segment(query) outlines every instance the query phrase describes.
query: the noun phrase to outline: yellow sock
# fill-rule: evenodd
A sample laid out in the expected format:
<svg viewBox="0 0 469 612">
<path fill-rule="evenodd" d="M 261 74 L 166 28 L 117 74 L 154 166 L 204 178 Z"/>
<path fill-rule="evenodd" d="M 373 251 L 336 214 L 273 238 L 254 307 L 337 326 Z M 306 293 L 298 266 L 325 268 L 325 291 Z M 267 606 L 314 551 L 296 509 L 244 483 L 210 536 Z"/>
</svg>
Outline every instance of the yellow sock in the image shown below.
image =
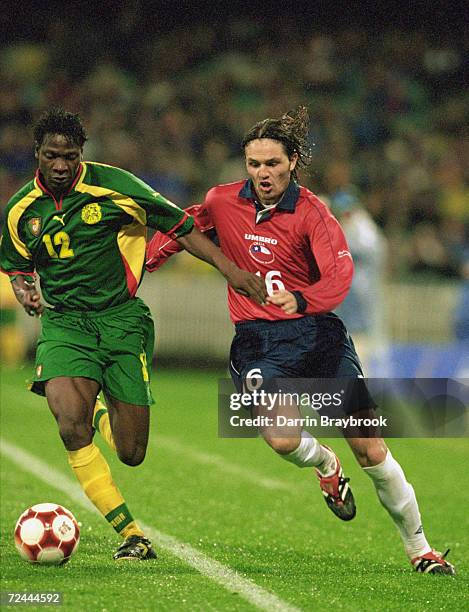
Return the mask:
<svg viewBox="0 0 469 612">
<path fill-rule="evenodd" d="M 109 466 L 98 447 L 93 443 L 76 451 L 68 451 L 68 460 L 84 492 L 113 528 L 125 538 L 131 535 L 143 535 L 142 531 L 135 522 L 119 490 L 113 480 Z"/>
<path fill-rule="evenodd" d="M 93 417 L 93 426 L 101 435 L 110 448 L 115 451 L 116 448 L 110 424 L 109 414 L 107 409 L 105 405 L 97 398 L 94 410 Z"/>
</svg>

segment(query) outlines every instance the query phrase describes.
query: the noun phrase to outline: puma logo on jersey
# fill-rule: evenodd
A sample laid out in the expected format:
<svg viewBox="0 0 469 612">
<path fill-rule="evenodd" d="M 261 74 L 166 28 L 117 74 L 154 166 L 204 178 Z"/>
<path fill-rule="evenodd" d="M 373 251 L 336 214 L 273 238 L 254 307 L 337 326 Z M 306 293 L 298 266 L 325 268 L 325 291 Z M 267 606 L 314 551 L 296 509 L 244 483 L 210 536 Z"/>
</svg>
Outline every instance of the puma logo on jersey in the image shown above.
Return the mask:
<svg viewBox="0 0 469 612">
<path fill-rule="evenodd" d="M 60 216 L 58 215 L 54 215 L 52 219 L 52 220 L 56 220 L 60 222 L 64 227 L 65 223 L 64 218 L 65 214 L 64 212 L 64 214 Z"/>
</svg>

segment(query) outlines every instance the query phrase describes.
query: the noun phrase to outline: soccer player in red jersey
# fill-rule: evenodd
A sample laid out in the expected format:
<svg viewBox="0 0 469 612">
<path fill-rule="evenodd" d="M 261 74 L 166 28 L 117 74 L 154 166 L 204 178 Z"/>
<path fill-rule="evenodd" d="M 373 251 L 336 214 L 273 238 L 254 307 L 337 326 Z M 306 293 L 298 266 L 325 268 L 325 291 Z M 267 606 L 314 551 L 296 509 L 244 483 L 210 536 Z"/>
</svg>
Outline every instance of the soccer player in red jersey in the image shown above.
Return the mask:
<svg viewBox="0 0 469 612">
<path fill-rule="evenodd" d="M 228 288 L 228 301 L 231 318 L 236 329 L 230 356 L 230 371 L 237 386 L 259 376 L 263 379 L 320 378 L 350 377 L 362 383 L 361 405 L 348 407 L 369 414 L 375 407 L 362 380 L 363 374 L 353 343 L 342 322 L 332 311 L 343 301 L 351 285 L 353 264 L 342 229 L 327 207 L 312 192 L 298 184 L 296 170 L 310 162 L 307 138 L 309 119 L 306 108 L 301 108 L 278 119 L 266 119 L 251 127 L 242 142 L 249 179 L 209 189 L 204 203 L 191 209 L 201 230 L 209 234 L 215 234 L 223 252 L 241 267 L 264 277 L 269 294 L 266 305 L 259 305 Z M 417 572 L 454 574 L 454 567 L 429 545 L 423 532 L 419 509 L 413 488 L 381 437 L 345 437 L 364 472 L 371 478 L 381 503 L 387 510 L 400 532 L 406 553 Z M 264 428 L 261 432 L 266 441 L 280 457 L 300 467 L 315 467 L 327 505 L 341 520 L 351 520 L 355 515 L 354 499 L 338 458 L 333 451 L 300 428 L 293 435 L 285 436 Z M 147 269 L 152 272 L 182 247 L 158 231 L 149 243 L 147 251 Z"/>
</svg>

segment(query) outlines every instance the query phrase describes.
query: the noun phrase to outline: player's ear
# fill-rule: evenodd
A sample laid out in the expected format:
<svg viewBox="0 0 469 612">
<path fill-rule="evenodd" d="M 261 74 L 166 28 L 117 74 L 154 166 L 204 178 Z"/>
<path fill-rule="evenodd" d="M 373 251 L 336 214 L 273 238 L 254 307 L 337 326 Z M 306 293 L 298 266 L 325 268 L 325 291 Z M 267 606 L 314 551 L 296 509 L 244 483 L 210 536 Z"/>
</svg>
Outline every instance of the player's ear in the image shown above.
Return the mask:
<svg viewBox="0 0 469 612">
<path fill-rule="evenodd" d="M 35 159 L 38 159 L 39 157 L 39 146 L 36 142 L 34 149 L 34 155 Z"/>
<path fill-rule="evenodd" d="M 290 158 L 290 172 L 291 172 L 295 169 L 298 159 L 298 154 L 294 152 Z"/>
</svg>

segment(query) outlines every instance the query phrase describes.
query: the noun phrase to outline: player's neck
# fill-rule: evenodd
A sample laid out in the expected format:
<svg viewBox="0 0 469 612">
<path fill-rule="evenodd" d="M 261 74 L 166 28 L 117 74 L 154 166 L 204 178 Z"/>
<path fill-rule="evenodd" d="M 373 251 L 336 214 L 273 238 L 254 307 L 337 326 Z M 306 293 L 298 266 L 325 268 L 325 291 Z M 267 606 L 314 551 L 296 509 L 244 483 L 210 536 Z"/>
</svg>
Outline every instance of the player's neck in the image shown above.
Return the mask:
<svg viewBox="0 0 469 612">
<path fill-rule="evenodd" d="M 262 208 L 264 210 L 268 210 L 272 209 L 276 207 L 278 203 L 278 201 L 272 204 L 273 203 L 264 203 L 260 200 L 258 200 L 258 202 Z"/>
<path fill-rule="evenodd" d="M 285 192 L 283 192 L 279 198 L 274 202 L 270 201 L 266 202 L 263 202 L 258 196 L 257 200 L 264 210 L 269 210 L 275 208 L 282 200 L 285 194 Z"/>
<path fill-rule="evenodd" d="M 52 196 L 57 200 L 58 200 L 62 199 L 64 195 L 68 192 L 68 187 L 65 189 L 59 190 L 61 191 L 51 189 L 48 185 L 46 185 L 47 189 Z"/>
</svg>

